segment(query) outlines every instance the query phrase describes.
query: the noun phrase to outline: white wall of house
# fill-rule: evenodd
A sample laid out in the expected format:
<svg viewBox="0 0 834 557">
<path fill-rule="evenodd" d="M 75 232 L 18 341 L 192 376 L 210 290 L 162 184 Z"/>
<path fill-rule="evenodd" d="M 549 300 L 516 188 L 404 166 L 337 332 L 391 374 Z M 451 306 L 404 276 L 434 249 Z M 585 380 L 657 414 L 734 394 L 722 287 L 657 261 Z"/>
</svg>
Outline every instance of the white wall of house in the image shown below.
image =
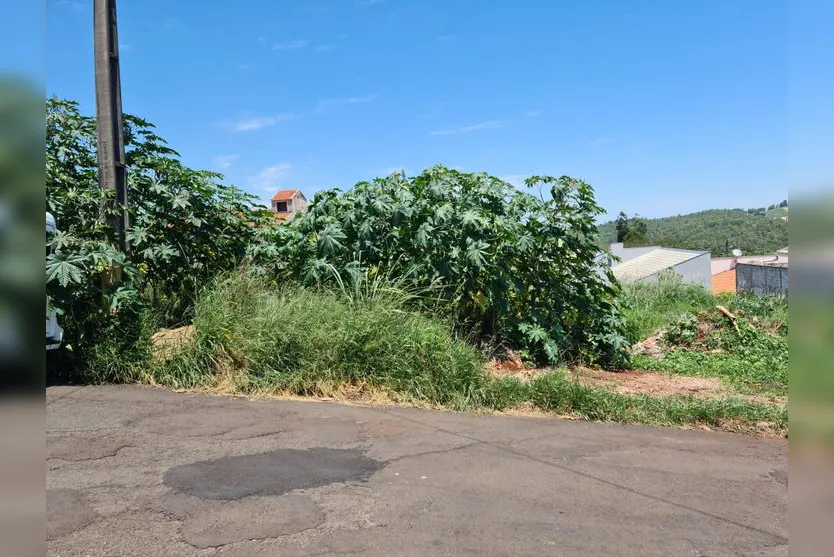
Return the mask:
<svg viewBox="0 0 834 557">
<path fill-rule="evenodd" d="M 293 201 L 293 211 L 300 211 L 304 209 L 308 206 L 308 201 L 300 192 L 294 196 Z"/>
<path fill-rule="evenodd" d="M 712 287 L 712 278 L 710 254 L 707 252 L 693 258 L 677 265 L 671 268 L 682 277 L 683 282 L 703 285 L 707 290 L 711 291 Z M 640 282 L 657 282 L 659 277 L 657 273 L 641 280 Z"/>
</svg>

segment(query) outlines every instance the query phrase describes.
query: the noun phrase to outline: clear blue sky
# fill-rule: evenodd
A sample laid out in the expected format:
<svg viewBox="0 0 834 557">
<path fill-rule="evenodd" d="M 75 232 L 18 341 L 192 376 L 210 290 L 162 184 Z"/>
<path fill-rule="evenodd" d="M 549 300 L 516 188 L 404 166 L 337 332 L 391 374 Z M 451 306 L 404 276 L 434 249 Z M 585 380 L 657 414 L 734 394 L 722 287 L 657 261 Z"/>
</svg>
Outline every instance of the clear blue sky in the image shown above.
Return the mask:
<svg viewBox="0 0 834 557">
<path fill-rule="evenodd" d="M 663 1 L 331 0 L 274 0 L 204 1 L 120 0 L 118 6 L 124 110 L 151 120 L 190 166 L 220 170 L 232 182 L 267 200 L 276 189 L 297 187 L 309 194 L 326 187 L 343 187 L 401 168 L 412 174 L 437 162 L 469 171 L 485 171 L 517 183 L 530 174 L 572 175 L 591 182 L 606 210 L 661 216 L 715 207 L 753 207 L 785 199 L 792 180 L 819 181 L 830 168 L 801 161 L 803 140 L 820 152 L 831 150 L 831 121 L 812 114 L 788 82 L 794 58 L 811 62 L 820 45 L 792 41 L 788 2 L 765 0 Z M 91 0 L 47 0 L 46 93 L 78 100 L 87 114 L 94 110 Z M 810 6 L 803 15 L 806 22 L 822 21 Z"/>
</svg>

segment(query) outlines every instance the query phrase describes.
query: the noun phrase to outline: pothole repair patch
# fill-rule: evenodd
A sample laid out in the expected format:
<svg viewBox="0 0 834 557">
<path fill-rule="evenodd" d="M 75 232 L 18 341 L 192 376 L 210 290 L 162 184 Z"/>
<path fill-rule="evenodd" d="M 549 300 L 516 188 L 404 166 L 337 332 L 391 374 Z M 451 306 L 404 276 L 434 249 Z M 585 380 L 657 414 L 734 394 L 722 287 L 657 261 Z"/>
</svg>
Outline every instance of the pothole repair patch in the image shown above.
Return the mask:
<svg viewBox="0 0 834 557">
<path fill-rule="evenodd" d="M 220 458 L 171 468 L 165 472 L 163 480 L 167 486 L 196 497 L 217 500 L 233 500 L 255 496 L 281 495 L 297 489 L 308 489 L 335 483 L 367 481 L 373 473 L 383 467 L 384 463 L 367 457 L 358 449 L 313 448 L 307 450 L 281 449 L 265 453 Z"/>
</svg>

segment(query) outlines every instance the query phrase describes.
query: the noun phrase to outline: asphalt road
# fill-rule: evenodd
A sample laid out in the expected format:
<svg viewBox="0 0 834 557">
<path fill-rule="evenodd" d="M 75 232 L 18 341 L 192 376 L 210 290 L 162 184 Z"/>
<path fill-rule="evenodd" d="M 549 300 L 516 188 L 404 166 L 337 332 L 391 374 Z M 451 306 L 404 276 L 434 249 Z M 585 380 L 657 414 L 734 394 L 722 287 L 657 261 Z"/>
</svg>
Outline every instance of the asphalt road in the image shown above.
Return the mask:
<svg viewBox="0 0 834 557">
<path fill-rule="evenodd" d="M 406 408 L 349 406 L 326 402 L 252 400 L 192 395 L 134 386 L 106 387 L 54 387 L 47 389 L 47 551 L 53 556 L 330 555 L 428 556 L 432 555 L 787 556 L 787 443 L 730 434 L 590 423 L 557 419 L 460 414 Z"/>
</svg>

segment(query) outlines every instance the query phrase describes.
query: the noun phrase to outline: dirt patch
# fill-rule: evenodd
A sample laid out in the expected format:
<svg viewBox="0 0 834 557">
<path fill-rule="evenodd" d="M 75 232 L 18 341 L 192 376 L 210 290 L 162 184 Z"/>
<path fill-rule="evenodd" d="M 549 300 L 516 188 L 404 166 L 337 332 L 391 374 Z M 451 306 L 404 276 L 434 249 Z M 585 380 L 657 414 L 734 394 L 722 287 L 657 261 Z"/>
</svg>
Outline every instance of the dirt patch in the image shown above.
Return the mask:
<svg viewBox="0 0 834 557">
<path fill-rule="evenodd" d="M 664 351 L 661 345 L 662 339 L 666 332 L 666 328 L 660 328 L 655 331 L 647 338 L 633 345 L 631 350 L 633 355 L 643 355 L 655 358 L 658 358 L 663 355 Z"/>
<path fill-rule="evenodd" d="M 681 376 L 657 372 L 635 370 L 614 372 L 580 367 L 576 367 L 565 373 L 570 377 L 589 387 L 606 388 L 625 395 L 645 394 L 653 396 L 670 396 L 684 394 L 700 397 L 721 397 L 728 395 L 728 388 L 719 378 L 704 378 Z M 488 366 L 488 373 L 494 377 L 512 377 L 522 382 L 528 382 L 544 374 L 553 373 L 553 369 L 529 368 L 518 370 L 502 361 L 492 361 Z"/>
<path fill-rule="evenodd" d="M 157 332 L 151 337 L 151 341 L 153 348 L 153 356 L 155 360 L 161 362 L 170 360 L 180 349 L 194 341 L 194 330 L 192 325 L 187 325 L 178 328 L 170 329 L 162 329 Z"/>
<path fill-rule="evenodd" d="M 699 312 L 696 316 L 694 335 L 682 344 L 679 340 L 673 344 L 684 345 L 690 349 L 697 349 L 709 353 L 718 353 L 723 351 L 709 346 L 709 339 L 720 329 L 727 327 L 734 327 L 738 332 L 737 316 L 733 314 L 723 306 L 719 305 L 709 310 Z M 663 339 L 670 331 L 670 327 L 664 327 L 656 330 L 648 337 L 632 346 L 631 351 L 632 355 L 642 355 L 654 358 L 662 357 L 667 350 L 668 346 Z M 674 332 L 675 324 L 671 328 Z"/>
<path fill-rule="evenodd" d="M 528 382 L 543 374 L 551 372 L 551 370 L 536 368 L 530 368 L 516 369 L 505 366 L 503 361 L 493 361 L 487 364 L 487 371 L 490 376 L 497 377 L 512 377 L 522 382 Z"/>
<path fill-rule="evenodd" d="M 380 405 L 397 405 L 403 401 L 395 393 L 383 387 L 370 384 L 366 382 L 352 383 L 342 383 L 334 385 L 323 381 L 319 381 L 310 389 L 309 396 L 301 398 L 313 398 L 323 401 L 333 401 L 352 404 L 373 406 Z M 260 391 L 253 394 L 258 397 L 279 398 L 285 399 L 298 397 L 298 394 L 290 391 Z"/>
<path fill-rule="evenodd" d="M 495 358 L 490 361 L 486 367 L 488 375 L 495 377 L 512 377 L 517 379 L 522 382 L 528 382 L 538 376 L 549 372 L 550 370 L 525 366 L 519 355 L 512 351 L 508 351 L 506 356 L 502 358 Z"/>
<path fill-rule="evenodd" d="M 589 387 L 605 388 L 624 395 L 634 395 L 643 394 L 660 397 L 686 394 L 698 397 L 710 397 L 717 398 L 727 396 L 730 392 L 727 386 L 718 378 L 705 378 L 682 376 L 657 372 L 633 370 L 616 372 L 580 367 L 576 367 L 564 373 L 570 377 Z M 504 367 L 498 362 L 491 362 L 488 367 L 489 375 L 496 377 L 513 377 L 522 382 L 528 382 L 543 374 L 554 373 L 553 369 L 529 368 L 517 371 Z"/>
<path fill-rule="evenodd" d="M 494 411 L 493 414 L 505 416 L 526 417 L 533 417 L 547 419 L 557 418 L 569 420 L 579 420 L 581 419 L 570 414 L 557 413 L 544 410 L 534 404 L 528 401 L 513 407 L 498 411 Z"/>
<path fill-rule="evenodd" d="M 584 368 L 574 368 L 570 373 L 576 379 L 587 386 L 596 387 L 607 387 L 620 394 L 630 395 L 643 394 L 660 397 L 685 394 L 697 397 L 722 397 L 728 395 L 728 388 L 719 378 L 703 378 L 673 375 L 656 372 L 634 370 L 630 371 L 614 372 Z"/>
</svg>

